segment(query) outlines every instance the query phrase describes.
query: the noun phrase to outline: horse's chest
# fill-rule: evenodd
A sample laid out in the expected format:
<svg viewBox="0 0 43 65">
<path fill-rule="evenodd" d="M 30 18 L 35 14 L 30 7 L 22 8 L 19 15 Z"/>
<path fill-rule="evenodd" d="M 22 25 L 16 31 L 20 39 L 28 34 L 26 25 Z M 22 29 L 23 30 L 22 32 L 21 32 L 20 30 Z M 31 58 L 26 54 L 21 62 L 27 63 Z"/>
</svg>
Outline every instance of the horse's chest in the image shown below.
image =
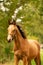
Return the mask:
<svg viewBox="0 0 43 65">
<path fill-rule="evenodd" d="M 23 58 L 24 55 L 25 57 L 25 53 L 20 50 L 16 50 L 14 54 L 21 59 Z"/>
<path fill-rule="evenodd" d="M 21 55 L 21 51 L 20 50 L 16 50 L 15 53 L 15 55 Z"/>
</svg>

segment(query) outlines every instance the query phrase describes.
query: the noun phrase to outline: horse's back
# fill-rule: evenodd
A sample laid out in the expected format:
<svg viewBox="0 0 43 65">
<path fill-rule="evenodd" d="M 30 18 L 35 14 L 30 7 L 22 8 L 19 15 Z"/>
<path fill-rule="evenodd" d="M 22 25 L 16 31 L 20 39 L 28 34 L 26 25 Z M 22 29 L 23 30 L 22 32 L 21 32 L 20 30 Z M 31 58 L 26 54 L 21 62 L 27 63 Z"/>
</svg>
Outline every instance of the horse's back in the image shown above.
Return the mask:
<svg viewBox="0 0 43 65">
<path fill-rule="evenodd" d="M 29 39 L 28 41 L 30 45 L 32 45 L 34 48 L 34 45 L 38 47 L 40 50 L 40 43 L 36 40 Z"/>
</svg>

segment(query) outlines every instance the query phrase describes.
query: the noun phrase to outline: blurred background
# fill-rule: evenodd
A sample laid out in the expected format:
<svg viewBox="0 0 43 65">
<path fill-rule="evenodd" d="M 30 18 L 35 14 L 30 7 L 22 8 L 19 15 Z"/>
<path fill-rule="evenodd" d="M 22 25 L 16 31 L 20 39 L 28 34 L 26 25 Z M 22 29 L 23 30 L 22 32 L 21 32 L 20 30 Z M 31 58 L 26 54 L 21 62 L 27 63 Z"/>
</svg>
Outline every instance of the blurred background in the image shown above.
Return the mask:
<svg viewBox="0 0 43 65">
<path fill-rule="evenodd" d="M 42 44 L 43 46 L 43 0 L 0 0 L 0 63 L 5 63 L 6 62 L 13 61 L 14 57 L 14 53 L 13 48 L 14 42 L 13 41 L 9 44 L 7 41 L 7 32 L 8 24 L 8 20 L 12 19 L 12 18 L 16 20 L 17 24 L 19 24 L 22 28 L 24 31 L 28 39 L 34 39 L 39 41 L 41 45 Z M 42 50 L 41 52 L 41 56 L 42 58 L 43 57 Z M 42 59 L 41 62 L 42 60 L 42 65 L 43 65 L 43 59 L 41 58 Z"/>
</svg>

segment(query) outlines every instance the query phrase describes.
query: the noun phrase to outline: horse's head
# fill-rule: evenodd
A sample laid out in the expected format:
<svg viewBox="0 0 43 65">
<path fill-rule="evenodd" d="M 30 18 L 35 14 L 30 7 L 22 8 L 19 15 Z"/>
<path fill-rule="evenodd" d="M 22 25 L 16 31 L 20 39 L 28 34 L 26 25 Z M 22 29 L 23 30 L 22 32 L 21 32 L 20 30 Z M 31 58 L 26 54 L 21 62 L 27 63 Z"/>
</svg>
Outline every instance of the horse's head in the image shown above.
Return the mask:
<svg viewBox="0 0 43 65">
<path fill-rule="evenodd" d="M 9 21 L 8 33 L 7 41 L 10 42 L 13 40 L 15 35 L 16 35 L 16 31 L 17 27 L 16 28 L 16 23 L 13 19 L 12 21 Z"/>
<path fill-rule="evenodd" d="M 17 34 L 18 36 L 17 32 L 19 32 L 19 36 L 20 34 L 25 40 L 26 38 L 25 33 L 23 32 L 20 26 L 16 24 L 16 21 L 12 20 L 10 21 L 9 22 L 8 33 L 8 37 L 7 38 L 8 42 L 12 41 L 15 37 Z"/>
</svg>

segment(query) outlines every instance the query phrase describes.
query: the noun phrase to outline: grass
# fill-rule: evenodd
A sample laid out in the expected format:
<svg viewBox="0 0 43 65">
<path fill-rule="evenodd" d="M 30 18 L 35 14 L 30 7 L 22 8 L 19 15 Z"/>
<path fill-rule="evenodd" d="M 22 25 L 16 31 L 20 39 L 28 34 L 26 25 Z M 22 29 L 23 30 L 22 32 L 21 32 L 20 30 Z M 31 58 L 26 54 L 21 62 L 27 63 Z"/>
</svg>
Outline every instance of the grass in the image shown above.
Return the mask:
<svg viewBox="0 0 43 65">
<path fill-rule="evenodd" d="M 41 65 L 43 65 L 43 52 L 42 48 L 40 53 L 41 57 Z M 4 64 L 0 64 L 1 65 L 14 65 L 14 64 L 13 60 L 12 62 L 8 62 Z M 23 65 L 23 62 L 21 61 L 20 60 L 19 65 Z M 35 63 L 33 59 L 32 61 L 32 65 L 35 65 Z"/>
</svg>

